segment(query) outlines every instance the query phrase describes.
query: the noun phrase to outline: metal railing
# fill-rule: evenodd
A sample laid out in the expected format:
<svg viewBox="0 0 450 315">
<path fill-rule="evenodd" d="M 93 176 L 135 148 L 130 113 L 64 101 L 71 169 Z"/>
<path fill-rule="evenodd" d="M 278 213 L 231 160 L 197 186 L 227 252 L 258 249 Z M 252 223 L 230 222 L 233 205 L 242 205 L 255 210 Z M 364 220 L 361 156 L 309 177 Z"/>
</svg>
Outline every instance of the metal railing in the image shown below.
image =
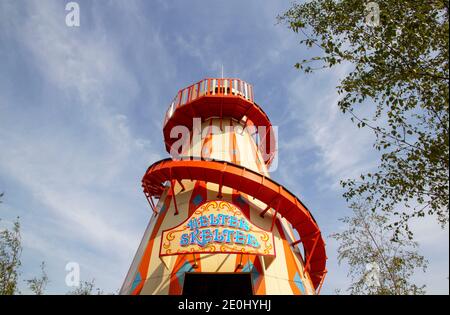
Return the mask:
<svg viewBox="0 0 450 315">
<path fill-rule="evenodd" d="M 253 94 L 253 86 L 242 80 L 234 78 L 209 78 L 200 81 L 179 91 L 171 103 L 166 113 L 164 124 L 165 125 L 172 116 L 176 109 L 185 105 L 203 96 L 237 96 L 252 102 L 254 101 Z"/>
</svg>

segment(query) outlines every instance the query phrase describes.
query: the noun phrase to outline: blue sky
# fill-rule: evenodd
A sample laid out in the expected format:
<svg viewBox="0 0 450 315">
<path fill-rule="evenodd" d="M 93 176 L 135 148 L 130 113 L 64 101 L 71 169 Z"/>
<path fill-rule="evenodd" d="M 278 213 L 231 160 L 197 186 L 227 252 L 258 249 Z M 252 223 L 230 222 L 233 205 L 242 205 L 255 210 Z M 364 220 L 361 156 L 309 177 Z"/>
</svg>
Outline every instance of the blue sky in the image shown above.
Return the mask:
<svg viewBox="0 0 450 315">
<path fill-rule="evenodd" d="M 281 25 L 277 25 L 276 16 L 288 8 L 290 1 L 241 1 L 78 1 L 81 11 L 80 28 L 68 28 L 65 23 L 65 0 L 42 0 L 38 1 L 1 0 L 0 5 L 0 190 L 6 193 L 0 208 L 1 225 L 6 227 L 17 216 L 21 217 L 24 248 L 22 278 L 30 278 L 39 272 L 40 261 L 46 262 L 50 280 L 47 293 L 63 293 L 71 289 L 65 286 L 65 264 L 71 260 L 80 263 L 82 281 L 95 278 L 97 285 L 107 292 L 115 292 L 121 285 L 150 216 L 150 211 L 140 187 L 140 180 L 149 164 L 167 156 L 162 141 L 162 121 L 169 102 L 179 89 L 203 78 L 219 76 L 223 63 L 226 76 L 241 78 L 254 85 L 255 98 L 279 129 L 279 165 L 272 177 L 300 197 L 313 213 L 327 239 L 328 265 L 329 272 L 322 293 L 329 294 L 348 285 L 346 266 L 337 266 L 336 243 L 327 236 L 343 228 L 337 219 L 349 213 L 341 194 L 339 180 L 357 175 L 375 166 L 378 158 L 372 148 L 373 134 L 358 129 L 336 108 L 338 97 L 335 87 L 347 70 L 345 66 L 311 75 L 302 74 L 292 66 L 312 53 L 299 45 L 300 38 Z M 442 230 L 431 217 L 414 224 L 421 251 L 430 261 L 427 273 L 417 273 L 417 282 L 427 284 L 429 293 L 448 294 L 448 229 Z"/>
</svg>

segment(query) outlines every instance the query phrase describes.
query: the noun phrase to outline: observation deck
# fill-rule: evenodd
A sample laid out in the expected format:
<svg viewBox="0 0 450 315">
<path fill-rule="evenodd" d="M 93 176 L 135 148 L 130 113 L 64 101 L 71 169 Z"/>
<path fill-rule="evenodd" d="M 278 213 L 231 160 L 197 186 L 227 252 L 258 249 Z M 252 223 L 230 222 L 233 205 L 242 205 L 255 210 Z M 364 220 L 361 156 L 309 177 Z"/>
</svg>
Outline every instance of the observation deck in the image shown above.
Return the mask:
<svg viewBox="0 0 450 315">
<path fill-rule="evenodd" d="M 163 130 L 165 144 L 167 152 L 170 153 L 172 146 L 177 139 L 170 137 L 170 133 L 173 127 L 182 125 L 192 130 L 194 118 L 199 118 L 203 121 L 209 118 L 215 117 L 222 118 L 232 118 L 244 124 L 251 122 L 254 126 L 258 126 L 265 127 L 265 134 L 259 134 L 259 148 L 264 154 L 264 162 L 268 167 L 274 158 L 276 150 L 276 143 L 271 143 L 271 139 L 274 139 L 270 135 L 273 131 L 272 125 L 267 115 L 254 101 L 253 86 L 242 80 L 234 78 L 207 78 L 180 90 L 170 104 L 165 116 Z"/>
</svg>

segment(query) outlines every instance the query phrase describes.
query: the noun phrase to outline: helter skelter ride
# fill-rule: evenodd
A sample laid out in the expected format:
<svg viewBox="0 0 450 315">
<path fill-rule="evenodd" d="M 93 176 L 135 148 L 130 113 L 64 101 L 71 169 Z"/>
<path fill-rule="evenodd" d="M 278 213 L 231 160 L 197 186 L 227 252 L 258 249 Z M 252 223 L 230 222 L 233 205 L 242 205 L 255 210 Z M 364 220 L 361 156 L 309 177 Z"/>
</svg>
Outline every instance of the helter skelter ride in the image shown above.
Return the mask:
<svg viewBox="0 0 450 315">
<path fill-rule="evenodd" d="M 253 89 L 251 85 L 241 80 L 232 78 L 208 78 L 179 91 L 166 113 L 163 130 L 165 145 L 172 157 L 154 163 L 147 170 L 142 180 L 142 187 L 153 213 L 120 292 L 121 294 L 198 295 L 214 295 L 319 294 L 326 274 L 326 261 L 325 244 L 318 226 L 311 213 L 301 201 L 284 187 L 270 178 L 268 171 L 276 152 L 275 138 L 270 120 L 260 107 L 254 102 Z"/>
</svg>

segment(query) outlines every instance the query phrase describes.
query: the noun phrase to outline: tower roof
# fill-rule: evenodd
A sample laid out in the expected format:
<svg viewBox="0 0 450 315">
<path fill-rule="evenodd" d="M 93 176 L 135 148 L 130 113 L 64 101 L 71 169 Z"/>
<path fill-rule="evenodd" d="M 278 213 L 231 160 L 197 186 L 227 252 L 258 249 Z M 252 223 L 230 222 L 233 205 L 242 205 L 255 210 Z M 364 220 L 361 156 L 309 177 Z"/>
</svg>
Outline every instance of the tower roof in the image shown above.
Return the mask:
<svg viewBox="0 0 450 315">
<path fill-rule="evenodd" d="M 193 118 L 201 118 L 203 122 L 206 119 L 214 117 L 223 118 L 233 118 L 246 124 L 250 121 L 254 126 L 264 126 L 266 133 L 260 135 L 261 145 L 265 140 L 265 148 L 268 149 L 265 160 L 266 165 L 269 165 L 273 159 L 276 149 L 276 143 L 270 143 L 271 139 L 268 132 L 273 132 L 271 123 L 265 112 L 254 101 L 253 87 L 249 84 L 242 80 L 234 78 L 207 78 L 180 90 L 170 104 L 165 116 L 163 130 L 166 149 L 169 154 L 172 145 L 178 139 L 170 137 L 170 133 L 173 127 L 181 125 L 186 127 L 192 130 L 193 124 Z"/>
</svg>

